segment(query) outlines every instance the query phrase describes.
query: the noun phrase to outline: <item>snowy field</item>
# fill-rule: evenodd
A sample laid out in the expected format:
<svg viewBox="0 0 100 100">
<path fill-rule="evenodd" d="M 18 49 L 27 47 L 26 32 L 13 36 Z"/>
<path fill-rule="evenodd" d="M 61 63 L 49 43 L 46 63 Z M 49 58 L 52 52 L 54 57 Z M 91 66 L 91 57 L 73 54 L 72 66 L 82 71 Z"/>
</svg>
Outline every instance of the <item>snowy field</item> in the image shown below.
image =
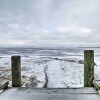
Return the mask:
<svg viewBox="0 0 100 100">
<path fill-rule="evenodd" d="M 86 49 L 90 49 L 94 50 L 95 54 L 95 64 L 96 62 L 95 69 L 95 78 L 96 80 L 100 80 L 100 48 L 64 48 L 60 49 L 40 48 L 1 48 L 0 51 L 0 86 L 8 80 L 10 82 L 9 86 L 11 86 L 11 56 L 14 55 L 20 55 L 21 57 L 22 82 L 22 86 L 25 87 L 44 88 L 42 87 L 49 88 L 64 88 L 79 87 L 83 87 L 84 85 L 84 74 L 83 55 L 83 51 Z"/>
</svg>

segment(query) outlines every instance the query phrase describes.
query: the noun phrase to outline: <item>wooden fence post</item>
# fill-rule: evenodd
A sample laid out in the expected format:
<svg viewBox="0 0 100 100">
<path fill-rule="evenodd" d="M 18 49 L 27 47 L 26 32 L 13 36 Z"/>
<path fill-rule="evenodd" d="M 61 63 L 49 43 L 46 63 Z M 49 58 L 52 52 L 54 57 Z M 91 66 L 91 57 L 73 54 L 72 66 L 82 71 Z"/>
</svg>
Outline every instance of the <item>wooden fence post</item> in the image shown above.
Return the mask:
<svg viewBox="0 0 100 100">
<path fill-rule="evenodd" d="M 12 55 L 11 60 L 12 74 L 12 87 L 21 87 L 21 57 L 19 56 L 13 56 Z"/>
<path fill-rule="evenodd" d="M 84 50 L 84 87 L 92 87 L 93 86 L 94 74 L 94 51 L 92 50 Z"/>
</svg>

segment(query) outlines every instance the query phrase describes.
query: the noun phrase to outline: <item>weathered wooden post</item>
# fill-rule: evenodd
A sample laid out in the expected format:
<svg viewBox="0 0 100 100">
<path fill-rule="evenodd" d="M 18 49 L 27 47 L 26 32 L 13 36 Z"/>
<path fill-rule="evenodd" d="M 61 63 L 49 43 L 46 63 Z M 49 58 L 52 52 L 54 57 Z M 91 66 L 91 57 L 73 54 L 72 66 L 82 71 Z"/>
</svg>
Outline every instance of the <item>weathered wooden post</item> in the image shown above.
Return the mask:
<svg viewBox="0 0 100 100">
<path fill-rule="evenodd" d="M 93 86 L 94 74 L 94 51 L 92 50 L 84 50 L 84 87 L 92 87 Z"/>
<path fill-rule="evenodd" d="M 13 56 L 12 55 L 11 60 L 12 74 L 12 87 L 21 87 L 21 57 L 19 56 Z"/>
</svg>

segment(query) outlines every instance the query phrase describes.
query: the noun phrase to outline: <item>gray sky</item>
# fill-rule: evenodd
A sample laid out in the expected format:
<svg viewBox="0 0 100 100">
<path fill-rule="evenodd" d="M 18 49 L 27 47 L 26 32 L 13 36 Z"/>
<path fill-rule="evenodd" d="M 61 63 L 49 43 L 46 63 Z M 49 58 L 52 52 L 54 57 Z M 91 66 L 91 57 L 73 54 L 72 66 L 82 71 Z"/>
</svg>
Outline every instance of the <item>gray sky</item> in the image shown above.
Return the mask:
<svg viewBox="0 0 100 100">
<path fill-rule="evenodd" d="M 0 46 L 23 46 L 27 45 L 46 46 L 99 46 L 100 44 L 100 0 L 0 0 Z"/>
</svg>

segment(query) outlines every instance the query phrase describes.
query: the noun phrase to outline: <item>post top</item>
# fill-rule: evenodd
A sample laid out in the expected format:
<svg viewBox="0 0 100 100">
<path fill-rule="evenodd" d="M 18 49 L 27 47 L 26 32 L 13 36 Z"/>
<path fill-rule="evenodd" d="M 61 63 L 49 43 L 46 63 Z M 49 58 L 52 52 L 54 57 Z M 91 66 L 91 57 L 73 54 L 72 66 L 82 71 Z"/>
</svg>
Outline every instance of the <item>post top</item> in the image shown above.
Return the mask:
<svg viewBox="0 0 100 100">
<path fill-rule="evenodd" d="M 94 50 L 84 50 L 84 52 L 94 52 Z"/>
<path fill-rule="evenodd" d="M 15 55 L 10 58 L 20 58 L 22 56 L 16 55 Z"/>
<path fill-rule="evenodd" d="M 86 51 L 95 51 L 93 50 L 83 50 Z"/>
</svg>

